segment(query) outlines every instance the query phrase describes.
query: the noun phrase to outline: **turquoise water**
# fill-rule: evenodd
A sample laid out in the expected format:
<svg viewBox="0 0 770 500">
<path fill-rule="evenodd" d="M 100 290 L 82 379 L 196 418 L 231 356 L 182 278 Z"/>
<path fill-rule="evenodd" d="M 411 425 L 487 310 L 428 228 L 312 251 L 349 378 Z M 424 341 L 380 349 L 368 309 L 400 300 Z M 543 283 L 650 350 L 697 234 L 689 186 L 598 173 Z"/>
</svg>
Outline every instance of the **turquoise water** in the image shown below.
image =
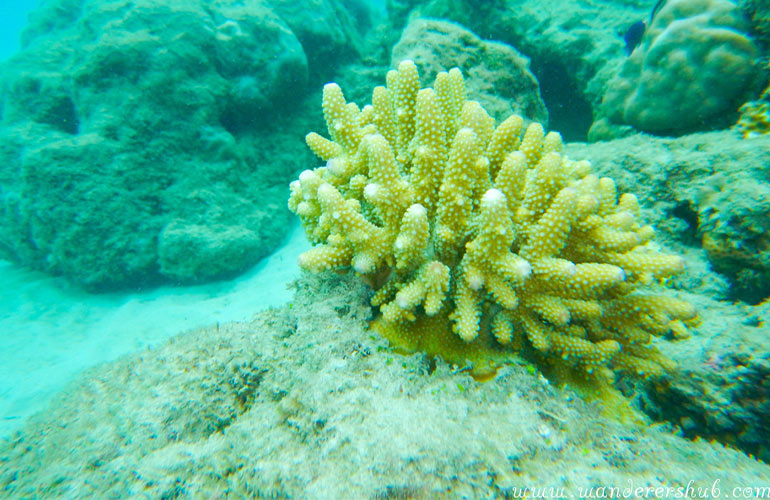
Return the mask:
<svg viewBox="0 0 770 500">
<path fill-rule="evenodd" d="M 19 50 L 20 46 L 19 38 L 22 30 L 26 23 L 29 12 L 33 10 L 37 2 L 32 0 L 25 1 L 9 0 L 4 2 L 0 7 L 0 60 L 4 60 Z"/>
</svg>

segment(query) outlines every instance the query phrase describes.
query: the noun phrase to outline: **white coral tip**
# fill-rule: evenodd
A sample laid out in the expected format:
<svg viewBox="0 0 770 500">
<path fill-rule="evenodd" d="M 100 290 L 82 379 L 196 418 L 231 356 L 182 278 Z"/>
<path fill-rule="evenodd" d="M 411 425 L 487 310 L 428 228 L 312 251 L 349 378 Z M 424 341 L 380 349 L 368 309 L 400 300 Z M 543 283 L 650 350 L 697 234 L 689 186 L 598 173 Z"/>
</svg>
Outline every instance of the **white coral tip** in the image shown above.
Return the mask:
<svg viewBox="0 0 770 500">
<path fill-rule="evenodd" d="M 365 185 L 364 191 L 364 195 L 366 199 L 371 201 L 376 198 L 379 191 L 379 185 L 372 183 Z"/>
<path fill-rule="evenodd" d="M 514 272 L 521 278 L 525 278 L 529 277 L 532 271 L 532 268 L 529 262 L 525 260 L 521 260 L 517 262 L 514 268 Z"/>
<path fill-rule="evenodd" d="M 345 164 L 343 160 L 337 158 L 333 158 L 328 160 L 326 166 L 330 171 L 336 175 L 343 175 L 345 172 Z"/>
<path fill-rule="evenodd" d="M 331 195 L 333 195 L 336 190 L 332 185 L 327 183 L 322 183 L 318 188 L 317 193 L 319 197 L 327 197 Z"/>
<path fill-rule="evenodd" d="M 482 274 L 474 274 L 469 276 L 467 282 L 468 280 L 468 286 L 472 289 L 477 291 L 481 289 L 484 284 L 484 280 Z"/>
<path fill-rule="evenodd" d="M 483 195 L 482 199 L 482 203 L 497 204 L 505 199 L 504 194 L 500 190 L 492 188 L 494 189 L 490 189 Z"/>
<path fill-rule="evenodd" d="M 374 269 L 374 264 L 372 260 L 367 256 L 359 256 L 354 259 L 353 266 L 355 271 L 361 274 L 366 274 L 372 272 Z"/>
<path fill-rule="evenodd" d="M 302 183 L 307 182 L 314 178 L 316 174 L 311 170 L 305 170 L 299 174 L 299 181 Z"/>
<path fill-rule="evenodd" d="M 413 216 L 420 216 L 427 215 L 427 211 L 424 206 L 418 203 L 412 205 L 408 208 L 407 213 Z"/>
</svg>

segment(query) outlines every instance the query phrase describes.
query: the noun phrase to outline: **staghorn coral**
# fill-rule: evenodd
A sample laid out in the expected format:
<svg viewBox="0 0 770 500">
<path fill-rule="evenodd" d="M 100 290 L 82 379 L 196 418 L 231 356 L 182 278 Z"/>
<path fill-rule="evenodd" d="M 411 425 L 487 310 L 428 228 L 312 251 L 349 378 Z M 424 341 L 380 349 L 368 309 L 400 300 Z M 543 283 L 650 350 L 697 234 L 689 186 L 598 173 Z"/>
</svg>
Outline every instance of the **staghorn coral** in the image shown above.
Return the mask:
<svg viewBox="0 0 770 500">
<path fill-rule="evenodd" d="M 327 165 L 303 172 L 291 186 L 289 208 L 299 215 L 314 248 L 300 256 L 300 267 L 313 272 L 351 267 L 377 289 L 371 301 L 382 313 L 372 326 L 401 346 L 441 355 L 453 362 L 471 361 L 476 373 L 488 372 L 506 346 L 530 351 L 557 370 L 608 383 L 616 369 L 646 375 L 661 374 L 671 363 L 649 344 L 652 337 L 670 333 L 686 336 L 686 323 L 696 318 L 694 308 L 682 300 L 642 293 L 644 286 L 683 270 L 683 259 L 658 252 L 651 242 L 653 228 L 638 224 L 639 205 L 631 193 L 618 196 L 613 180 L 592 175 L 588 161 L 572 161 L 561 154 L 562 137 L 534 122 L 525 129 L 522 118 L 514 115 L 497 125 L 477 102 L 465 100 L 465 84 L 459 68 L 437 74 L 433 88 L 421 89 L 416 65 L 408 59 L 387 74 L 387 87 L 375 87 L 371 104 L 361 108 L 345 101 L 340 87 L 333 83 L 324 86 L 323 107 L 330 139 L 311 132 L 305 141 Z"/>
</svg>

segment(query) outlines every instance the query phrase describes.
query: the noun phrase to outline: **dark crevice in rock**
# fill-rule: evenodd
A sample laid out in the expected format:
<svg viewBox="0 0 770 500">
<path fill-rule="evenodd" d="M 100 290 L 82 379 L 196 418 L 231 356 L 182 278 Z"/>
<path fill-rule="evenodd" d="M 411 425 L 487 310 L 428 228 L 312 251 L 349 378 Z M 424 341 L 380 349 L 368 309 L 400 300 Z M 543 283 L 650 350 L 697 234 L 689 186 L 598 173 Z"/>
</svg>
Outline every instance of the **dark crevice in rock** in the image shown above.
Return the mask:
<svg viewBox="0 0 770 500">
<path fill-rule="evenodd" d="M 683 242 L 684 243 L 690 246 L 700 246 L 697 231 L 699 224 L 699 219 L 697 210 L 690 201 L 683 201 L 674 207 L 671 213 L 672 216 L 682 220 L 687 223 L 688 227 L 687 229 L 681 232 L 680 237 Z"/>
<path fill-rule="evenodd" d="M 578 83 L 564 64 L 555 58 L 545 57 L 538 58 L 534 57 L 531 60 L 530 68 L 537 78 L 540 86 L 541 97 L 545 103 L 549 113 L 549 129 L 560 132 L 566 142 L 585 142 L 593 119 L 593 111 L 590 103 L 579 89 Z"/>
<path fill-rule="evenodd" d="M 74 104 L 70 98 L 63 98 L 55 102 L 45 115 L 46 122 L 61 131 L 73 135 L 78 134 L 79 124 Z"/>
<path fill-rule="evenodd" d="M 768 409 L 768 396 L 770 392 L 770 359 L 746 359 L 739 355 L 722 357 L 714 363 L 724 363 L 722 371 L 735 371 L 739 383 L 729 383 L 724 375 L 715 375 L 711 381 L 699 380 L 703 375 L 691 374 L 689 383 L 665 384 L 646 383 L 641 409 L 656 421 L 666 421 L 676 425 L 682 436 L 692 440 L 701 439 L 720 442 L 727 446 L 733 447 L 766 462 L 770 461 L 770 430 L 765 423 Z M 707 392 L 709 385 L 715 392 Z"/>
</svg>

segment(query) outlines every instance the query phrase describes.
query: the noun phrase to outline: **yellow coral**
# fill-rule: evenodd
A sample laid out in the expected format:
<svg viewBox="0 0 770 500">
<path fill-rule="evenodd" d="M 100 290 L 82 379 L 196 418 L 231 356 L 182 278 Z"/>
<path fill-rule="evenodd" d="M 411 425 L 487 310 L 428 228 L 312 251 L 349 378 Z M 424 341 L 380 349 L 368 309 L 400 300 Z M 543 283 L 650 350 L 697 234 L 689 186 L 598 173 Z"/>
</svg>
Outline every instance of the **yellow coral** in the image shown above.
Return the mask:
<svg viewBox="0 0 770 500">
<path fill-rule="evenodd" d="M 734 128 L 738 130 L 744 139 L 761 136 L 770 133 L 770 86 L 768 86 L 756 100 L 747 102 L 739 108 L 740 117 Z M 765 67 L 770 70 L 770 63 Z"/>
<path fill-rule="evenodd" d="M 681 337 L 696 314 L 692 306 L 676 299 L 642 293 L 643 286 L 683 270 L 683 259 L 660 253 L 649 244 L 654 230 L 637 222 L 639 207 L 633 194 L 618 195 L 613 180 L 592 175 L 588 161 L 574 162 L 563 155 L 561 136 L 534 123 L 525 128 L 523 118 L 514 115 L 495 128 L 494 121 L 478 103 L 465 100 L 465 84 L 458 68 L 437 74 L 433 89 L 419 89 L 418 71 L 412 61 L 405 61 L 387 75 L 387 87 L 375 87 L 371 105 L 363 109 L 346 102 L 337 84 L 324 87 L 323 107 L 331 140 L 311 132 L 306 138 L 309 146 L 327 165 L 303 172 L 291 186 L 290 209 L 298 214 L 315 248 L 302 255 L 299 265 L 312 271 L 350 267 L 376 285 L 372 304 L 380 308 L 381 317 L 373 324 L 378 330 L 409 348 L 425 349 L 459 363 L 470 360 L 478 373 L 500 358 L 501 346 L 528 350 L 550 364 L 594 380 L 609 382 L 615 369 L 646 375 L 661 373 L 671 366 L 649 343 L 651 337 L 670 333 Z"/>
<path fill-rule="evenodd" d="M 741 114 L 739 121 L 735 126 L 741 133 L 744 138 L 751 138 L 761 136 L 770 133 L 770 88 L 768 86 L 758 100 L 744 103 L 739 110 Z"/>
</svg>

